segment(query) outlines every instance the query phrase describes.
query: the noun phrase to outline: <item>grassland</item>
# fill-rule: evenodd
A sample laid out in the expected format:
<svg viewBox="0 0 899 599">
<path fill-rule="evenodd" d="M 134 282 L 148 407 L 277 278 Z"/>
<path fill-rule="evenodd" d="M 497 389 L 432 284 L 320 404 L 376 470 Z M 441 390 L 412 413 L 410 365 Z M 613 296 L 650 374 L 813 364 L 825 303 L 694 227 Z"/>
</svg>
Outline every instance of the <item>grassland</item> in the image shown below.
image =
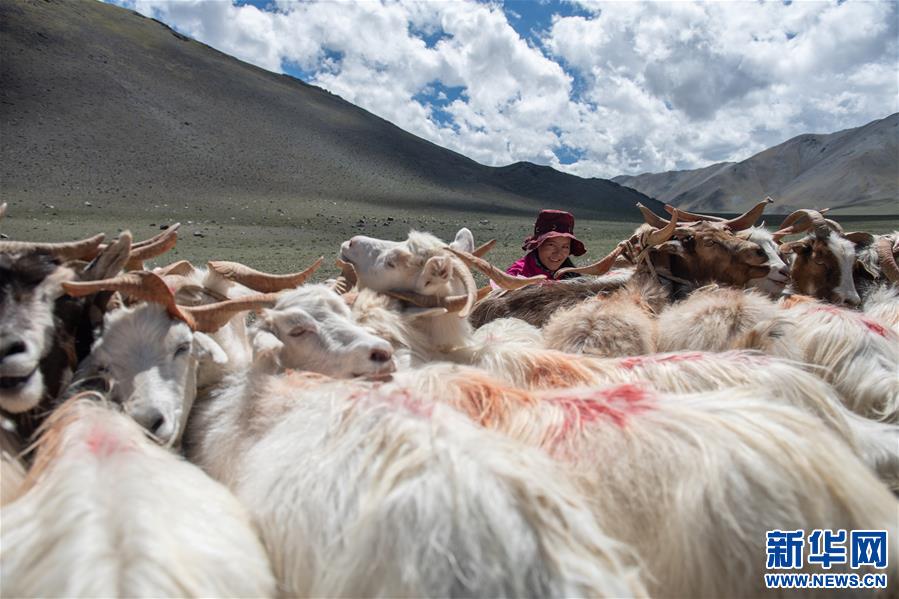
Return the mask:
<svg viewBox="0 0 899 599">
<path fill-rule="evenodd" d="M 505 267 L 522 255 L 521 242 L 532 229 L 534 216 L 462 212 L 445 209 L 399 210 L 376 205 L 345 202 L 309 202 L 282 207 L 264 200 L 240 206 L 198 209 L 185 202 L 164 201 L 151 205 L 86 205 L 82 202 L 32 204 L 10 199 L 8 215 L 0 224 L 0 232 L 15 240 L 46 241 L 70 240 L 103 232 L 112 238 L 124 229 L 130 229 L 136 240 L 148 238 L 160 231 L 160 225 L 182 222 L 178 246 L 160 260 L 161 264 L 185 258 L 199 265 L 208 260 L 236 260 L 266 271 L 281 273 L 303 268 L 320 256 L 326 257 L 326 263 L 313 280 L 319 281 L 335 275 L 336 271 L 332 266 L 341 242 L 356 234 L 402 241 L 411 229 L 429 231 L 449 242 L 463 225 L 472 230 L 477 244 L 495 238 L 499 242 L 488 256 L 493 263 Z M 640 222 L 636 209 L 634 221 L 618 221 L 578 219 L 575 230 L 588 249 L 588 253 L 575 261 L 580 265 L 604 255 L 620 240 L 627 237 Z M 874 219 L 865 217 L 841 220 L 847 229 L 883 233 L 899 229 L 899 218 Z"/>
</svg>

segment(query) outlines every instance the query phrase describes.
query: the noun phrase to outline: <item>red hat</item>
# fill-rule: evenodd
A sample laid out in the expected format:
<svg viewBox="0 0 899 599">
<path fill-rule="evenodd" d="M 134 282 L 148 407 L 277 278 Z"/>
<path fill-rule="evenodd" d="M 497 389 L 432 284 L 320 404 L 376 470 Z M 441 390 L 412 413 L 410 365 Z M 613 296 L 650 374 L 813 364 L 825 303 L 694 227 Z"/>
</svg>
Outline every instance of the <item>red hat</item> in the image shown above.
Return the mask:
<svg viewBox="0 0 899 599">
<path fill-rule="evenodd" d="M 533 235 L 526 238 L 522 249 L 529 251 L 536 249 L 547 239 L 555 237 L 567 237 L 571 239 L 571 254 L 575 256 L 583 255 L 586 251 L 584 244 L 573 235 L 574 219 L 572 213 L 556 210 L 542 210 L 539 214 L 535 223 Z"/>
</svg>

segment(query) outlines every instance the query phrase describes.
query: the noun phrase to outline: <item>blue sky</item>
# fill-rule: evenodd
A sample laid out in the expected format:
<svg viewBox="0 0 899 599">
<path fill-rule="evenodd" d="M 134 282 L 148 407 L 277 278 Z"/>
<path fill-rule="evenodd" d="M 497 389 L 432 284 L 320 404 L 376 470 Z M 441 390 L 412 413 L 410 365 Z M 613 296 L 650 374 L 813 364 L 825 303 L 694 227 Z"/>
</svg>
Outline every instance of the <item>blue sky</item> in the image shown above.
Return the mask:
<svg viewBox="0 0 899 599">
<path fill-rule="evenodd" d="M 318 1 L 250 0 L 114 0 L 235 57 L 273 71 L 286 73 L 328 90 L 428 140 L 495 167 L 526 160 L 589 178 L 695 168 L 722 161 L 740 160 L 801 133 L 827 133 L 860 125 L 899 111 L 899 15 L 895 1 L 797 2 L 653 2 L 413 0 Z"/>
</svg>

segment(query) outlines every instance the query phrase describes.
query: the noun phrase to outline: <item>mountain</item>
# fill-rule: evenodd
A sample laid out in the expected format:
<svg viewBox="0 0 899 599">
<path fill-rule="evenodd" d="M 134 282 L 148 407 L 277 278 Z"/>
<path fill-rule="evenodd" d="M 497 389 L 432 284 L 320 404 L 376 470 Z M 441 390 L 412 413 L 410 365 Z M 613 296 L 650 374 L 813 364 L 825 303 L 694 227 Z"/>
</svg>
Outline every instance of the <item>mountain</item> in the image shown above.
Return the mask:
<svg viewBox="0 0 899 599">
<path fill-rule="evenodd" d="M 884 215 L 899 215 L 899 112 L 860 127 L 829 134 L 806 134 L 798 136 L 737 163 L 723 162 L 700 169 L 614 177 L 613 181 L 640 191 L 659 200 L 690 211 L 735 213 L 743 211 L 767 195 L 775 198 L 777 212 L 782 213 L 801 207 L 831 207 L 833 214 Z"/>
<path fill-rule="evenodd" d="M 0 11 L 0 198 L 31 202 L 100 202 L 111 209 L 170 201 L 226 208 L 263 201 L 280 205 L 308 202 L 310 211 L 324 200 L 385 206 L 411 210 L 442 209 L 532 215 L 542 206 L 568 209 L 583 217 L 639 220 L 633 206 L 638 201 L 659 209 L 659 204 L 636 191 L 603 179 L 585 179 L 525 162 L 499 168 L 488 167 L 415 136 L 322 89 L 238 61 L 135 12 L 90 0 L 1 0 Z"/>
</svg>

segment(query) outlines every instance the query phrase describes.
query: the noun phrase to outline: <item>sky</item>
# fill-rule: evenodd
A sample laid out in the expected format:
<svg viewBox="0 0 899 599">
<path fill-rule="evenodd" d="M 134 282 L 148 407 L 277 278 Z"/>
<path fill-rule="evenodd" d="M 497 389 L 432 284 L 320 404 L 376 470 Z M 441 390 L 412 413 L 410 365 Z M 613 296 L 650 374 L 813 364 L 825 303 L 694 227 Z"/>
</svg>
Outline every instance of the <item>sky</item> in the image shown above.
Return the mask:
<svg viewBox="0 0 899 599">
<path fill-rule="evenodd" d="M 698 168 L 722 161 L 739 161 L 802 133 L 828 133 L 859 126 L 899 111 L 899 13 L 897 1 L 783 1 L 655 2 L 412 0 L 303 1 L 269 0 L 105 0 L 140 12 L 229 55 L 274 72 L 288 74 L 325 89 L 425 139 L 494 167 L 525 160 L 588 178 Z"/>
</svg>

